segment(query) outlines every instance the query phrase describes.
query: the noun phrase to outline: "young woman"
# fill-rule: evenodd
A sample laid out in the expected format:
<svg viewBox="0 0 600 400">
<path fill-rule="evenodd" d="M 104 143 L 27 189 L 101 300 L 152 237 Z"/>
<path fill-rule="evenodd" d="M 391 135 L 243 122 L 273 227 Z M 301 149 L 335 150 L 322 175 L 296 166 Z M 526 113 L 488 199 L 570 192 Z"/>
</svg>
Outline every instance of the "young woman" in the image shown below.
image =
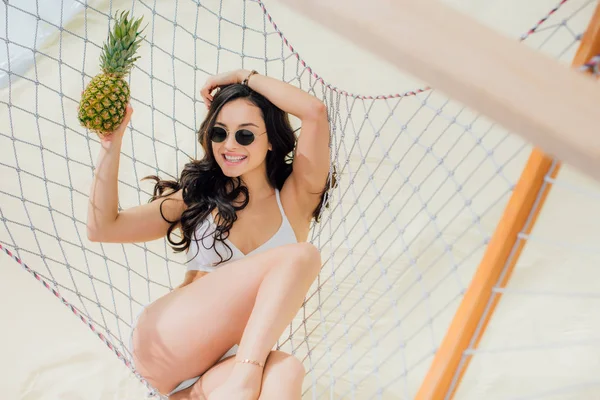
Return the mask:
<svg viewBox="0 0 600 400">
<path fill-rule="evenodd" d="M 329 126 L 325 105 L 313 96 L 289 84 L 247 70 L 238 70 L 209 77 L 201 91 L 208 113 L 197 135 L 206 155 L 200 160 L 187 163 L 177 181 L 156 180 L 154 195 L 149 203 L 118 212 L 117 181 L 120 151 L 123 134 L 133 111 L 129 105 L 121 127 L 103 140 L 90 196 L 87 227 L 89 240 L 104 242 L 142 242 L 167 237 L 175 251 L 187 251 L 188 268 L 184 282 L 171 292 L 146 306 L 133 325 L 130 346 L 136 369 L 151 384 L 171 399 L 246 400 L 299 400 L 305 371 L 299 360 L 289 354 L 272 350 L 277 340 L 300 308 L 307 292 L 320 270 L 321 260 L 318 250 L 307 241 L 310 221 L 318 216 L 328 186 L 329 158 Z M 302 130 L 297 143 L 287 113 L 297 116 L 301 120 Z M 171 236 L 177 228 L 181 233 L 177 242 Z"/>
</svg>

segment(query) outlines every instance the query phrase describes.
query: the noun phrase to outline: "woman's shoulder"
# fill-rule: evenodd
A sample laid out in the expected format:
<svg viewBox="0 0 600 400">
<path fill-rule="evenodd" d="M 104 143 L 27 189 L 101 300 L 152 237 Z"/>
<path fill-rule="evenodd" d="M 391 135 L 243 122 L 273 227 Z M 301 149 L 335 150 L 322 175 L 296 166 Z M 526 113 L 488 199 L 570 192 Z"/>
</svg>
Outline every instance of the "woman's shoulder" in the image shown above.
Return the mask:
<svg viewBox="0 0 600 400">
<path fill-rule="evenodd" d="M 182 213 L 186 210 L 187 206 L 183 198 L 182 190 L 180 189 L 178 190 L 160 197 L 156 200 L 160 201 L 160 212 L 163 219 L 168 222 L 172 223 L 180 220 Z"/>
</svg>

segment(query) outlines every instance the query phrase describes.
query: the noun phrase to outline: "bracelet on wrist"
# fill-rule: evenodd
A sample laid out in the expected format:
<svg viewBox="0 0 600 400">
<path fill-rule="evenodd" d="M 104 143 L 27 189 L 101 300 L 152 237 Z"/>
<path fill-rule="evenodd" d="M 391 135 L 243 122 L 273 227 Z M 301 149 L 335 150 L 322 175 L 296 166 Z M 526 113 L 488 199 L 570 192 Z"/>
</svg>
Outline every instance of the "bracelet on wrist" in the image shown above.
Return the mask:
<svg viewBox="0 0 600 400">
<path fill-rule="evenodd" d="M 251 76 L 258 73 L 256 70 L 252 70 L 248 75 L 242 82 L 242 85 L 247 86 L 248 86 L 248 82 Z"/>
</svg>

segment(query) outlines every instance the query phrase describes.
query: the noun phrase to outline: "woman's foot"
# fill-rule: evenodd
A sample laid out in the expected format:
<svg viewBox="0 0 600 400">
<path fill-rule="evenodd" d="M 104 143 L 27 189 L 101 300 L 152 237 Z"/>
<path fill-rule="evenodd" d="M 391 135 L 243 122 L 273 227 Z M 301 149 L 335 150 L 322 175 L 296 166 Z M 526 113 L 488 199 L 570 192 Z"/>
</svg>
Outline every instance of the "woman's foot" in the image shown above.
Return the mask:
<svg viewBox="0 0 600 400">
<path fill-rule="evenodd" d="M 236 362 L 232 371 L 229 377 L 225 383 L 213 390 L 207 398 L 207 400 L 229 400 L 233 399 L 240 400 L 257 400 L 260 394 L 264 369 L 252 364 Z"/>
</svg>

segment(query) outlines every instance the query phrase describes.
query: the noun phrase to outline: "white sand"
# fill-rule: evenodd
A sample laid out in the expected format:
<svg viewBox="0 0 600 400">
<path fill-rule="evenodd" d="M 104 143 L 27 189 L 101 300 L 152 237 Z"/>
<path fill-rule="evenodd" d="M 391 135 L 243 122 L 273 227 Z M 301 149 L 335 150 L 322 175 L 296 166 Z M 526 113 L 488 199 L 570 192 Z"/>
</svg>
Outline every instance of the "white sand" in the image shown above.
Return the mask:
<svg viewBox="0 0 600 400">
<path fill-rule="evenodd" d="M 410 399 L 418 388 L 484 249 L 482 244 L 500 218 L 511 182 L 515 182 L 529 151 L 516 136 L 503 140 L 504 132 L 497 126 L 481 140 L 486 150 L 495 148 L 492 161 L 480 145 L 470 151 L 491 125 L 483 118 L 473 122 L 475 114 L 464 110 L 450 128 L 447 118 L 455 117 L 461 108 L 435 92 L 402 100 L 391 121 L 380 127 L 398 100 L 377 103 L 341 100 L 335 123 L 340 169 L 348 159 L 340 187 L 334 192 L 332 212 L 326 213 L 320 237 L 315 240 L 327 261 L 321 275 L 322 288 L 305 306 L 310 317 L 304 324 L 301 312 L 291 325 L 296 330 L 290 342 L 287 331 L 282 337 L 284 351 L 294 350 L 311 371 L 305 382 L 305 398 Z M 455 397 L 462 399 L 526 398 L 549 390 L 552 399 L 593 399 L 600 393 L 597 374 L 600 361 L 598 301 L 599 186 L 568 169 L 559 179 L 579 188 L 583 195 L 566 188 L 555 188 L 533 234 L 538 240 L 527 247 L 509 288 L 546 295 L 505 295 L 480 347 L 490 351 L 475 357 Z M 87 264 L 95 278 L 107 280 L 136 299 L 135 303 L 97 283 L 94 294 L 87 277 L 75 277 L 80 292 L 99 299 L 110 311 L 114 297 L 121 322 L 86 301 L 87 312 L 110 327 L 117 340 L 127 340 L 127 325 L 141 304 L 154 299 L 167 289 L 125 273 L 119 262 L 163 285 L 178 285 L 184 270 L 160 240 L 142 247 L 88 244 L 82 226 L 56 212 L 52 221 L 48 206 L 84 221 L 86 196 L 91 181 L 90 164 L 95 160 L 98 147 L 94 139 L 89 146 L 83 129 L 77 125 L 74 101 L 64 100 L 64 119 L 70 131 L 21 111 L 20 107 L 62 124 L 63 113 L 57 93 L 21 79 L 14 81 L 10 95 L 13 109 L 0 106 L 0 169 L 0 212 L 9 222 L 0 224 L 0 243 L 20 245 L 23 259 L 42 274 L 49 274 L 39 254 L 46 255 L 60 284 L 73 286 L 64 266 L 52 264 L 52 258 L 84 270 Z M 145 388 L 115 355 L 73 314 L 8 256 L 1 255 L 0 351 L 1 399 L 137 399 L 145 397 Z M 192 102 L 207 74 L 216 72 L 216 50 L 200 43 L 195 56 L 189 35 L 176 31 L 175 55 L 202 70 L 196 72 L 146 44 L 140 51 L 142 58 L 132 76 L 134 133 L 125 142 L 121 170 L 120 200 L 123 208 L 146 202 L 147 196 L 136 191 L 140 178 L 160 168 L 162 174 L 176 174 L 188 155 L 197 155 L 193 133 L 204 115 L 203 104 Z M 307 63 L 328 82 L 347 91 L 369 95 L 404 92 L 424 85 L 339 37 L 271 0 L 265 3 L 278 26 Z M 454 0 L 450 3 L 516 39 L 554 6 L 558 1 Z M 77 100 L 83 87 L 80 73 L 63 66 L 60 81 L 57 62 L 39 56 L 36 70 L 30 69 L 26 75 Z M 195 28 L 196 9 L 187 1 L 180 1 L 177 22 L 212 43 L 217 43 L 217 19 L 203 11 Z M 83 41 L 64 33 L 61 47 L 57 35 L 41 49 L 81 71 Z M 89 10 L 86 26 L 80 13 L 65 27 L 100 44 L 106 33 L 106 18 Z M 153 16 L 141 3 L 136 3 L 136 12 L 154 25 L 153 42 L 171 54 L 173 46 L 173 24 Z M 263 35 L 248 33 L 244 38 L 246 55 L 272 58 L 282 56 L 279 36 L 270 34 L 265 52 Z M 566 63 L 573 54 L 572 35 L 562 28 L 541 50 L 555 57 L 570 48 L 561 58 Z M 553 31 L 557 20 L 568 17 L 586 1 L 572 0 L 545 29 L 526 43 L 537 48 Z M 221 46 L 241 52 L 241 30 L 221 22 Z M 255 3 L 247 4 L 247 25 L 262 30 L 262 13 Z M 239 58 L 224 50 L 219 53 L 219 71 L 239 67 Z M 97 74 L 97 47 L 86 47 L 85 72 Z M 569 22 L 576 34 L 583 30 L 592 6 Z M 222 14 L 241 21 L 239 2 L 229 1 Z M 173 19 L 173 2 L 156 1 L 156 12 Z M 86 259 L 77 247 L 42 234 L 48 231 L 71 243 L 86 245 Z M 63 187 L 41 181 L 26 172 L 80 190 L 73 196 Z M 424 155 L 428 145 L 439 159 L 448 151 L 443 168 L 436 168 L 436 158 Z M 265 63 L 248 57 L 244 67 L 264 71 Z M 267 73 L 281 77 L 281 62 L 271 62 Z M 295 62 L 286 60 L 286 80 L 295 77 Z M 95 8 L 107 11 L 109 1 L 90 1 Z M 130 6 L 130 0 L 112 1 L 113 9 Z M 558 388 L 579 385 L 583 388 L 561 394 Z M 20 193 L 43 206 L 19 202 Z M 381 129 L 381 137 L 370 147 L 374 131 Z M 307 340 L 313 355 L 300 340 L 314 328 Z M 8 102 L 8 89 L 0 90 L 0 100 Z M 218 1 L 202 3 L 218 12 Z M 153 253 L 170 256 L 169 266 Z M 495 167 L 506 163 L 502 174 L 494 175 Z M 456 167 L 455 178 L 449 180 L 447 169 Z M 472 130 L 465 135 L 462 126 L 472 123 Z M 385 387 L 385 395 L 376 398 L 377 389 Z M 434 119 L 436 108 L 443 108 L 443 115 Z M 456 185 L 463 184 L 462 194 L 456 195 Z M 48 150 L 40 157 L 40 141 Z M 107 254 L 108 265 L 96 254 Z M 306 71 L 301 86 L 308 89 Z M 396 162 L 399 170 L 388 180 Z M 394 195 L 387 212 L 383 205 Z M 405 134 L 398 134 L 410 118 Z M 20 139 L 14 146 L 10 132 Z M 149 85 L 147 73 L 157 78 Z M 331 110 L 337 99 L 328 98 Z M 72 162 L 55 154 L 68 154 Z M 420 108 L 425 98 L 430 108 Z M 427 214 L 436 213 L 436 224 Z M 173 82 L 180 91 L 173 95 Z"/>
</svg>

